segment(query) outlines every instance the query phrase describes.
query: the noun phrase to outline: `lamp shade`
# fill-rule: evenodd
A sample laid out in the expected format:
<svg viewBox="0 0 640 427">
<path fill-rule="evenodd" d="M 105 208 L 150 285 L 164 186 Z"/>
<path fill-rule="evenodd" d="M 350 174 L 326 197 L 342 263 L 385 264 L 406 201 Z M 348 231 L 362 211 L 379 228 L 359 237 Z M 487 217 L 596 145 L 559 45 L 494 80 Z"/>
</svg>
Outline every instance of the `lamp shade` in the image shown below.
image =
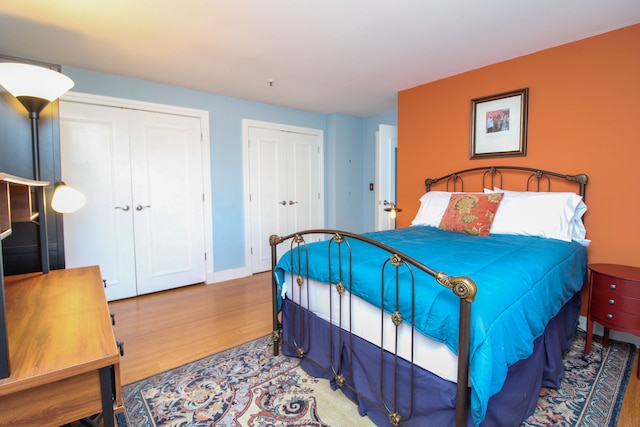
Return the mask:
<svg viewBox="0 0 640 427">
<path fill-rule="evenodd" d="M 5 62 L 0 64 L 0 84 L 16 98 L 25 97 L 30 97 L 44 99 L 51 102 L 58 98 L 74 86 L 73 80 L 61 73 L 50 69 L 34 65 L 19 63 Z"/>
<path fill-rule="evenodd" d="M 396 219 L 397 215 L 397 213 L 402 212 L 402 209 L 398 208 L 395 204 L 391 204 L 391 205 L 389 208 L 385 208 L 384 210 L 390 213 L 390 218 L 392 219 Z"/>
<path fill-rule="evenodd" d="M 51 202 L 52 209 L 59 213 L 71 213 L 76 211 L 83 207 L 86 201 L 84 194 L 77 190 L 68 186 L 62 182 L 55 183 L 56 184 L 54 193 Z"/>
</svg>

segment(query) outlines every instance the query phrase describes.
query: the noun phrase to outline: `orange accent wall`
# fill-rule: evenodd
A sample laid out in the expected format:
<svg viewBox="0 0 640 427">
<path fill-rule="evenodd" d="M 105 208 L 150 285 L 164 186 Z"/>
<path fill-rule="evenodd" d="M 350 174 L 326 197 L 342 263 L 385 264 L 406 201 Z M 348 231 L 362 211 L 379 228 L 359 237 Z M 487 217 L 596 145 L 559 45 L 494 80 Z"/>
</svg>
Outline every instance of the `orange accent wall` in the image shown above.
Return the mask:
<svg viewBox="0 0 640 427">
<path fill-rule="evenodd" d="M 398 226 L 408 226 L 418 210 L 420 197 L 424 192 L 424 178 L 438 178 L 452 171 L 486 165 L 520 165 L 571 174 L 586 173 L 589 177 L 586 193 L 587 214 L 584 219 L 588 239 L 592 240 L 589 250 L 589 262 L 621 263 L 640 267 L 640 225 L 637 218 L 640 209 L 640 24 L 618 30 L 474 70 L 400 92 L 398 98 L 398 202 L 404 211 L 398 217 Z M 528 145 L 527 156 L 469 160 L 471 99 L 524 88 L 529 87 Z"/>
</svg>

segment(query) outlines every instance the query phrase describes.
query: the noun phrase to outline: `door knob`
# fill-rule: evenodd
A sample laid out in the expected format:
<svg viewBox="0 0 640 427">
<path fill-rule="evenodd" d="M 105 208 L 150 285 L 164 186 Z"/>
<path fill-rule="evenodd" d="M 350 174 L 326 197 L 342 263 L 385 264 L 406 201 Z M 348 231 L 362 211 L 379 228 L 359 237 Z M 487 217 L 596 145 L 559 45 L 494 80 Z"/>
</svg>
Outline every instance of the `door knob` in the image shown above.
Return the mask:
<svg viewBox="0 0 640 427">
<path fill-rule="evenodd" d="M 289 205 L 297 204 L 298 202 L 299 201 L 295 201 L 295 202 L 290 200 L 289 203 Z"/>
<path fill-rule="evenodd" d="M 278 203 L 284 206 L 288 203 L 287 202 L 283 200 L 284 201 L 282 201 Z"/>
<path fill-rule="evenodd" d="M 122 205 L 124 206 L 119 207 L 121 206 L 117 206 L 113 209 L 120 209 L 124 211 L 128 211 L 130 208 L 130 206 L 128 205 Z"/>
<path fill-rule="evenodd" d="M 138 205 L 137 205 L 135 209 L 138 211 L 140 211 L 144 209 L 145 208 L 150 208 L 150 205 L 144 205 L 146 206 Z"/>
</svg>

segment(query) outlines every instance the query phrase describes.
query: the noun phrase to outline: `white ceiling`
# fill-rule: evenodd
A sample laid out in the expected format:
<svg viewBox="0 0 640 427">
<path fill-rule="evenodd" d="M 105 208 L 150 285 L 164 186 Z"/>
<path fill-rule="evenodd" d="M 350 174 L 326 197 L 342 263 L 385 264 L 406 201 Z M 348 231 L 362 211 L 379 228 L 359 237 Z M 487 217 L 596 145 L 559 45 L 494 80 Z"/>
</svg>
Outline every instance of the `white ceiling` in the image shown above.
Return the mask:
<svg viewBox="0 0 640 427">
<path fill-rule="evenodd" d="M 337 112 L 364 117 L 395 109 L 398 91 L 494 63 L 634 24 L 640 23 L 640 0 L 353 0 L 1 0 L 0 5 L 0 54 L 109 73 L 325 114 Z"/>
</svg>

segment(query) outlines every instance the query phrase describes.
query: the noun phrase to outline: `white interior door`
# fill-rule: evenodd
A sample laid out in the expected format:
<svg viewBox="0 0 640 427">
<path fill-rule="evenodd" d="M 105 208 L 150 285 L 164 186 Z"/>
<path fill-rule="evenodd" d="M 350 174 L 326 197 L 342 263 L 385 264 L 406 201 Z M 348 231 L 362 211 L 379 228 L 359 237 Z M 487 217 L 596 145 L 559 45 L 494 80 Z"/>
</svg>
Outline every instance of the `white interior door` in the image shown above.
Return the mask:
<svg viewBox="0 0 640 427">
<path fill-rule="evenodd" d="M 200 146 L 200 121 L 196 118 L 141 111 L 131 111 L 130 120 L 132 195 L 132 208 L 131 213 L 134 218 L 134 231 L 136 250 L 137 293 L 144 294 L 205 281 L 205 269 L 203 189 Z"/>
<path fill-rule="evenodd" d="M 397 202 L 396 197 L 396 176 L 397 154 L 397 127 L 389 125 L 380 125 L 376 137 L 376 213 L 375 218 L 376 230 L 386 230 L 395 228 L 395 219 L 387 212 L 384 209 Z"/>
<path fill-rule="evenodd" d="M 253 272 L 264 271 L 270 269 L 270 247 L 268 243 L 270 235 L 284 235 L 288 227 L 288 199 L 287 144 L 283 141 L 284 133 L 278 130 L 250 127 L 249 132 L 250 191 L 251 221 L 251 251 Z"/>
<path fill-rule="evenodd" d="M 60 101 L 61 145 L 61 170 L 63 180 L 69 185 L 77 188 L 87 196 L 87 203 L 80 211 L 64 216 L 65 260 L 67 268 L 99 264 L 107 285 L 106 292 L 109 300 L 118 299 L 204 281 L 206 273 L 204 257 L 203 202 L 200 131 L 200 122 L 197 118 L 131 110 L 98 105 Z"/>
<path fill-rule="evenodd" d="M 64 215 L 65 264 L 67 268 L 95 265 L 99 265 L 107 286 L 106 291 L 109 299 L 125 298 L 136 295 L 135 249 L 133 237 L 133 222 L 131 216 L 131 185 L 128 120 L 126 110 L 109 108 L 86 104 L 70 103 L 60 101 L 61 163 L 62 179 L 69 185 L 81 191 L 87 198 L 87 202 L 80 211 Z"/>
<path fill-rule="evenodd" d="M 288 181 L 288 195 L 287 199 L 288 219 L 286 233 L 321 227 L 323 215 L 322 209 L 320 183 L 321 176 L 320 167 L 320 148 L 317 135 L 287 132 L 286 136 L 289 154 L 287 168 L 289 172 Z"/>
<path fill-rule="evenodd" d="M 322 193 L 322 160 L 321 139 L 318 134 L 286 131 L 278 129 L 249 126 L 248 130 L 249 166 L 249 177 L 251 268 L 253 273 L 271 269 L 271 255 L 269 241 L 271 235 L 284 235 L 297 231 L 322 227 L 324 220 Z"/>
</svg>

